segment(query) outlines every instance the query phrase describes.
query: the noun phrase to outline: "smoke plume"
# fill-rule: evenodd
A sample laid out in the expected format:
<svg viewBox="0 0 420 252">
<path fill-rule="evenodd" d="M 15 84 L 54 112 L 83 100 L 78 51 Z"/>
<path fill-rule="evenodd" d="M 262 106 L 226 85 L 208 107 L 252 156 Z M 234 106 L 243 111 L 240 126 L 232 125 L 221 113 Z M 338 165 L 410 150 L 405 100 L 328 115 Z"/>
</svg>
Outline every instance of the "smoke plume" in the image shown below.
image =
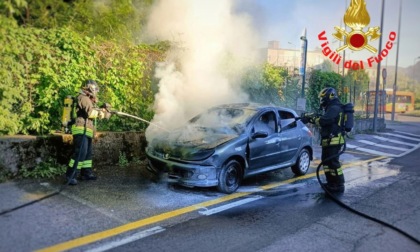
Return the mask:
<svg viewBox="0 0 420 252">
<path fill-rule="evenodd" d="M 155 115 L 152 121 L 169 130 L 179 127 L 192 117 L 210 107 L 218 104 L 238 102 L 245 102 L 249 98 L 241 91 L 239 79 L 249 64 L 255 64 L 255 54 L 258 43 L 256 33 L 252 28 L 251 18 L 246 14 L 235 11 L 235 0 L 161 0 L 156 2 L 152 9 L 146 29 L 148 37 L 153 39 L 170 41 L 173 46 L 165 62 L 159 64 L 156 71 L 156 76 L 159 80 L 159 90 L 155 98 L 154 108 Z M 149 141 L 157 133 L 156 127 L 149 127 L 146 131 L 146 136 Z"/>
</svg>

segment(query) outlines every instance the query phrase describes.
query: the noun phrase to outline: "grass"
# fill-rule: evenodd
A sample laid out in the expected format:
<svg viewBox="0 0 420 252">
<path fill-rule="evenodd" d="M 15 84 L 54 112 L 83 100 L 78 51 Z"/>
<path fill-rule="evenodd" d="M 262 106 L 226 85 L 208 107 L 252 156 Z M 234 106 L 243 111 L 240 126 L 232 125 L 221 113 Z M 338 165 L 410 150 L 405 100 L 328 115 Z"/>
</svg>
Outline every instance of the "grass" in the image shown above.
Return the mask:
<svg viewBox="0 0 420 252">
<path fill-rule="evenodd" d="M 19 171 L 20 176 L 24 178 L 53 178 L 58 176 L 62 176 L 66 170 L 67 166 L 59 164 L 56 159 L 51 158 L 47 158 L 49 159 L 45 161 L 40 163 L 34 168 L 33 169 L 23 168 Z"/>
</svg>

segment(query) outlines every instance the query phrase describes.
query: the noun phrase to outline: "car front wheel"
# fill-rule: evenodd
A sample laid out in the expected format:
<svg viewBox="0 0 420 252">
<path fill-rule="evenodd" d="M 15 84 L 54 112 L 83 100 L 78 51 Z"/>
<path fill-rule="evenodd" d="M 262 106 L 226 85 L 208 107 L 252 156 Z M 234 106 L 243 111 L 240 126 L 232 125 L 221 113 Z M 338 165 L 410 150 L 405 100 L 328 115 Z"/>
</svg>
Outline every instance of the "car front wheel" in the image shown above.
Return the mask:
<svg viewBox="0 0 420 252">
<path fill-rule="evenodd" d="M 231 160 L 225 164 L 222 169 L 219 175 L 218 184 L 218 190 L 221 192 L 229 194 L 235 192 L 238 188 L 242 178 L 241 173 L 242 169 L 241 165 L 238 161 L 234 160 Z"/>
<path fill-rule="evenodd" d="M 310 155 L 308 150 L 303 148 L 299 154 L 299 155 L 295 165 L 294 164 L 291 168 L 294 174 L 298 175 L 302 175 L 306 174 L 309 168 L 310 164 Z"/>
</svg>

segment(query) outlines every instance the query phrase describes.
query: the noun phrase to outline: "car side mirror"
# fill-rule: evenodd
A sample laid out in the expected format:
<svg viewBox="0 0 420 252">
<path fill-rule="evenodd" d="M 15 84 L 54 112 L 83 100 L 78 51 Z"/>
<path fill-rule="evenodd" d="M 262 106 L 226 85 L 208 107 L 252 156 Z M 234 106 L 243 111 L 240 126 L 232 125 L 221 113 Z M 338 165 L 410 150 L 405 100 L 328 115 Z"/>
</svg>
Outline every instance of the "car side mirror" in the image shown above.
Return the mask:
<svg viewBox="0 0 420 252">
<path fill-rule="evenodd" d="M 253 139 L 260 138 L 264 138 L 268 136 L 268 132 L 260 131 L 258 131 L 254 133 L 253 132 L 252 137 Z"/>
</svg>

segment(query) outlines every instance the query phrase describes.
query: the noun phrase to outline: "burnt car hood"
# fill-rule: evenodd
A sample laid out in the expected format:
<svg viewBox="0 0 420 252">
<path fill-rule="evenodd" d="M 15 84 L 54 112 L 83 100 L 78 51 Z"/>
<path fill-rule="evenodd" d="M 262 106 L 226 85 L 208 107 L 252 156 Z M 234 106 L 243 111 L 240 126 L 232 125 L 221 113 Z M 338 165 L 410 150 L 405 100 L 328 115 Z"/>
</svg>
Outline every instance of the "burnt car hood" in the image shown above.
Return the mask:
<svg viewBox="0 0 420 252">
<path fill-rule="evenodd" d="M 188 160 L 200 160 L 206 158 L 214 152 L 214 148 L 239 136 L 236 134 L 222 133 L 219 131 L 214 130 L 210 128 L 196 127 L 189 127 L 184 129 L 178 130 L 165 134 L 163 134 L 151 141 L 150 146 L 155 155 L 159 154 L 166 159 L 172 158 Z"/>
</svg>

